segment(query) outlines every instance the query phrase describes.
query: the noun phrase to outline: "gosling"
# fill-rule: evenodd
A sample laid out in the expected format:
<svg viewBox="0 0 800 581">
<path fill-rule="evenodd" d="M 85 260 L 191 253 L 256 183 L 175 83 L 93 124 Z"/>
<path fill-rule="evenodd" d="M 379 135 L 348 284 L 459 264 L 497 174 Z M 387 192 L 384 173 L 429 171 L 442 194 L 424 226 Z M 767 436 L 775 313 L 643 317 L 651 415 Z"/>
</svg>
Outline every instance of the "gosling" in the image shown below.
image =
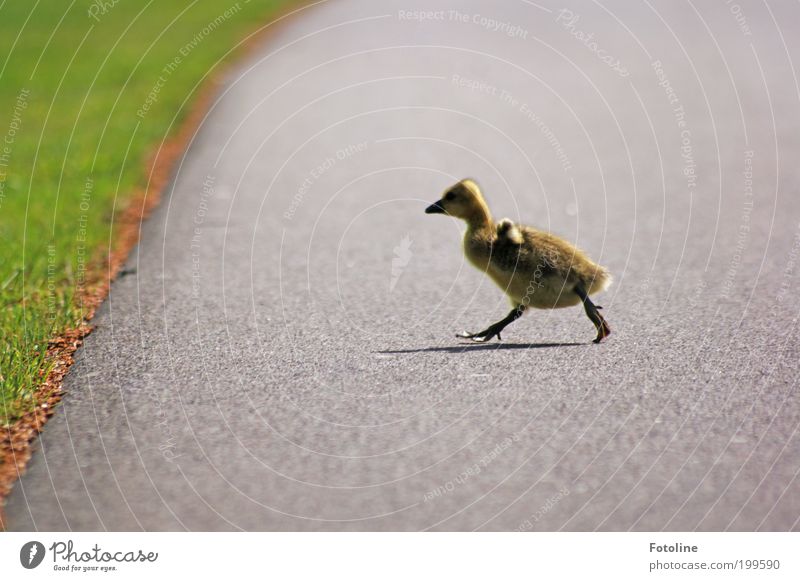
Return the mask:
<svg viewBox="0 0 800 581">
<path fill-rule="evenodd" d="M 495 225 L 477 182 L 465 178 L 446 190 L 441 199 L 427 207 L 426 214 L 445 214 L 464 220 L 467 224 L 463 245 L 464 254 L 474 266 L 488 275 L 510 298 L 513 308 L 505 318 L 476 333 L 464 332 L 456 336 L 479 342 L 489 341 L 496 336 L 501 341 L 501 331 L 531 307 L 540 309 L 561 308 L 583 304 L 586 314 L 598 331 L 593 343 L 599 343 L 611 333 L 609 326 L 589 296 L 606 289 L 612 283 L 612 277 L 605 268 L 594 263 L 580 250 L 568 242 L 554 235 L 516 224 L 506 218 Z"/>
</svg>

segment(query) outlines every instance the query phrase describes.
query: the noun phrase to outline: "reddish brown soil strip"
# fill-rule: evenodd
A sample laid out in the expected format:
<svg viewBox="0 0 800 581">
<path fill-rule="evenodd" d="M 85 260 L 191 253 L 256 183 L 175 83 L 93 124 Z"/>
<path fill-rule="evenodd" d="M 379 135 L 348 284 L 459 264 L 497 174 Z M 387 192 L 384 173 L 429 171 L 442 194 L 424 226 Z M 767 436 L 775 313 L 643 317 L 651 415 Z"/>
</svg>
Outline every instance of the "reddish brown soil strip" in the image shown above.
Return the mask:
<svg viewBox="0 0 800 581">
<path fill-rule="evenodd" d="M 274 25 L 256 31 L 236 49 L 234 57 L 204 80 L 187 116 L 177 133 L 165 140 L 145 164 L 146 174 L 149 178 L 148 188 L 134 191 L 125 210 L 114 219 L 114 246 L 111 254 L 87 269 L 87 283 L 77 300 L 84 318 L 79 328 L 67 330 L 61 335 L 50 340 L 47 353 L 52 369 L 33 395 L 32 410 L 24 414 L 11 426 L 0 433 L 0 530 L 5 530 L 2 507 L 14 483 L 24 472 L 31 455 L 30 445 L 42 430 L 65 392 L 62 387 L 63 380 L 74 361 L 72 356 L 92 329 L 89 323 L 108 294 L 111 283 L 119 273 L 131 250 L 138 242 L 141 223 L 159 203 L 162 191 L 168 184 L 174 164 L 185 150 L 209 109 L 218 90 L 217 81 L 229 67 L 235 66 L 271 35 L 279 25 Z M 272 21 L 285 17 L 308 3 L 296 1 L 274 15 Z"/>
</svg>

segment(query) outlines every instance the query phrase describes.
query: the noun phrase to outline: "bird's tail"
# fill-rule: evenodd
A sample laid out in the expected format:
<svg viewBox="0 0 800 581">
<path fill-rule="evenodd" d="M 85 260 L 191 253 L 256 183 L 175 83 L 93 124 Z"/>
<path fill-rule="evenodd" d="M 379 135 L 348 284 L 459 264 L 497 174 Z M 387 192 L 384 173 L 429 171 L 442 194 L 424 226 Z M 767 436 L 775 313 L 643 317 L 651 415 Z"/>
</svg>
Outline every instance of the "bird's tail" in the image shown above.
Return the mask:
<svg viewBox="0 0 800 581">
<path fill-rule="evenodd" d="M 613 282 L 613 278 L 609 271 L 603 267 L 599 266 L 598 265 L 588 291 L 590 295 L 606 290 Z"/>
</svg>

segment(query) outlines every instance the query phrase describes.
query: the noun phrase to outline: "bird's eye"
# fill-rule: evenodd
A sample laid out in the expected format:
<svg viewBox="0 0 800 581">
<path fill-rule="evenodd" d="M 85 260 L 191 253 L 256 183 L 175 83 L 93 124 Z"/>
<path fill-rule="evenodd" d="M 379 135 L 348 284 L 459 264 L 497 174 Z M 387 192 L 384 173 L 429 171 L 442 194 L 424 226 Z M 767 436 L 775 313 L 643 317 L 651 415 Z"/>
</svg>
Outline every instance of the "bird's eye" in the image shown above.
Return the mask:
<svg viewBox="0 0 800 581">
<path fill-rule="evenodd" d="M 451 191 L 446 194 L 445 197 L 446 200 L 452 200 L 455 198 L 455 194 Z"/>
</svg>

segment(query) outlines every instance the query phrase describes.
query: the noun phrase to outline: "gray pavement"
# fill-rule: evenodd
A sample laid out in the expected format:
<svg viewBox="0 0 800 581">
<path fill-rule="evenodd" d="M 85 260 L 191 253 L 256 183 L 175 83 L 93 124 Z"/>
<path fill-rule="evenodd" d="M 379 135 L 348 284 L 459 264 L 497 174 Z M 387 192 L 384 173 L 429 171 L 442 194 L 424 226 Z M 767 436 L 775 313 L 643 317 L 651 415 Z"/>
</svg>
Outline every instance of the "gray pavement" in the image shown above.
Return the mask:
<svg viewBox="0 0 800 581">
<path fill-rule="evenodd" d="M 66 381 L 67 397 L 38 442 L 27 473 L 16 486 L 6 509 L 11 530 L 787 530 L 800 528 L 800 409 L 796 287 L 800 279 L 800 91 L 794 66 L 800 56 L 800 4 L 571 2 L 554 2 L 335 1 L 314 5 L 281 23 L 261 48 L 227 75 L 216 102 L 180 163 L 160 208 L 143 226 L 141 243 L 128 261 L 135 274 L 118 279 Z M 500 344 L 463 345 L 455 332 L 480 329 L 507 313 L 506 299 L 460 252 L 461 223 L 422 212 L 447 185 L 467 175 L 480 181 L 497 219 L 508 217 L 561 234 L 612 270 L 616 283 L 598 299 L 615 333 L 602 345 L 591 344 L 595 330 L 579 308 L 530 314 L 507 329 Z"/>
</svg>

